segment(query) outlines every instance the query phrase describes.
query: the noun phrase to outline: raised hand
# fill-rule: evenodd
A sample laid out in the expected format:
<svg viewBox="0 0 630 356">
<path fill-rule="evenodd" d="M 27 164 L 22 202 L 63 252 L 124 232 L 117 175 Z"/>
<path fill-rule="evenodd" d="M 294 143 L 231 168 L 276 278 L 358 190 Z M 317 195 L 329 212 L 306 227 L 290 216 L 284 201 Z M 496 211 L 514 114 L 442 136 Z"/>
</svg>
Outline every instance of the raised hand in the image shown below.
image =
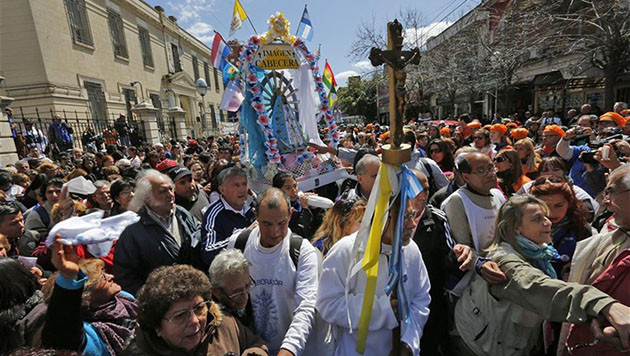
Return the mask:
<svg viewBox="0 0 630 356">
<path fill-rule="evenodd" d="M 66 278 L 75 280 L 78 275 L 79 269 L 78 258 L 75 251 L 74 246 L 64 245 L 60 242 L 61 235 L 57 234 L 55 238 L 55 242 L 52 246 L 52 256 L 51 258 L 53 266 Z"/>
</svg>

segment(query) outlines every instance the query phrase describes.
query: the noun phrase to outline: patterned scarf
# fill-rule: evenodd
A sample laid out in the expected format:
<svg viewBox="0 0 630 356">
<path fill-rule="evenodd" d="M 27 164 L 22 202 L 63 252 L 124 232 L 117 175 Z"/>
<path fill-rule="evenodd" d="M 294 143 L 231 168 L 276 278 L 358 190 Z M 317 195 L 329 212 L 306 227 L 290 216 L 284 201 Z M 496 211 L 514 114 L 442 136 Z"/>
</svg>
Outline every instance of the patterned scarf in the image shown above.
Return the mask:
<svg viewBox="0 0 630 356">
<path fill-rule="evenodd" d="M 132 335 L 135 325 L 135 321 L 137 317 L 137 304 L 135 300 L 120 293 L 118 293 L 112 301 L 101 306 L 97 309 L 84 310 L 83 320 L 89 323 L 94 327 L 106 346 L 111 355 L 120 355 L 124 349 L 124 347 Z"/>
<path fill-rule="evenodd" d="M 552 246 L 545 243 L 539 245 L 522 235 L 517 235 L 516 237 L 519 248 L 532 265 L 542 271 L 547 275 L 553 278 L 557 278 L 557 275 L 551 264 L 551 260 L 560 258 L 556 249 Z"/>
</svg>

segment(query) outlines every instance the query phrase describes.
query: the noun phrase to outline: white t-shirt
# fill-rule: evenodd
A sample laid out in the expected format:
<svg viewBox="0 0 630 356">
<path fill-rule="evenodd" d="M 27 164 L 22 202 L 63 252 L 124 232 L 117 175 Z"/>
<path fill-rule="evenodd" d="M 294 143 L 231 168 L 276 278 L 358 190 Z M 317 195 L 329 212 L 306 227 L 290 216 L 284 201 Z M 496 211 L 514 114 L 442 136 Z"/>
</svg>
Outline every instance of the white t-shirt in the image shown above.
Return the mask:
<svg viewBox="0 0 630 356">
<path fill-rule="evenodd" d="M 289 253 L 291 231 L 289 230 L 282 243 L 270 248 L 263 247 L 260 243 L 260 232 L 258 226 L 252 230 L 244 250 L 244 255 L 251 265 L 249 269 L 250 274 L 256 285 L 250 288 L 250 298 L 254 315 L 255 332 L 265 340 L 271 355 L 276 355 L 281 348 L 287 349 L 297 356 L 302 354 L 312 327 L 315 315 L 315 305 L 318 281 L 318 262 L 317 251 L 307 240 L 303 240 L 298 261 L 297 272 Z M 234 248 L 237 235 L 232 235 L 229 240 L 228 248 Z"/>
</svg>

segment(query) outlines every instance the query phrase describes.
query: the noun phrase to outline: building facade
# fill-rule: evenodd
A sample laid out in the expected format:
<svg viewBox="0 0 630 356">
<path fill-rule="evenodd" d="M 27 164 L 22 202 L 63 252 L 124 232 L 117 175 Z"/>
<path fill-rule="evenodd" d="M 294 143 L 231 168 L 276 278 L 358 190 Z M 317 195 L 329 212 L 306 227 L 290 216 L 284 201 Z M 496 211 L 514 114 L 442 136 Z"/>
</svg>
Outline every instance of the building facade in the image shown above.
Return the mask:
<svg viewBox="0 0 630 356">
<path fill-rule="evenodd" d="M 138 119 L 132 110 L 136 104 L 146 101 L 158 110 L 158 125 L 164 138 L 173 137 L 174 125 L 171 113 L 184 111 L 187 134 L 196 137 L 213 134 L 212 125 L 226 119 L 227 115 L 219 107 L 223 91 L 222 74 L 210 63 L 211 49 L 179 26 L 175 17 L 167 16 L 160 6 L 152 7 L 141 0 L 3 0 L 0 4 L 0 75 L 6 78 L 4 86 L 0 88 L 0 94 L 14 98 L 12 107 L 17 117 L 41 118 L 59 114 L 65 120 L 90 122 L 98 130 L 113 122 L 121 114 L 125 114 L 133 127 Z M 203 99 L 199 93 L 195 83 L 198 78 L 203 78 L 209 87 Z"/>
<path fill-rule="evenodd" d="M 470 112 L 479 117 L 483 116 L 490 117 L 496 112 L 506 115 L 511 113 L 529 111 L 536 113 L 552 110 L 562 115 L 572 108 L 579 109 L 582 104 L 591 104 L 595 112 L 610 111 L 613 107 L 605 107 L 605 87 L 603 71 L 593 66 L 575 46 L 575 42 L 549 41 L 544 39 L 551 38 L 550 31 L 539 23 L 543 15 L 528 11 L 540 1 L 534 0 L 485 0 L 441 33 L 427 40 L 425 56 L 430 57 L 441 51 L 450 51 L 450 59 L 477 55 L 479 51 L 471 51 L 480 45 L 486 50 L 485 61 L 503 63 L 511 69 L 509 83 L 502 82 L 495 69 L 491 78 L 483 78 L 479 82 L 480 91 L 471 95 L 464 89 L 466 81 L 458 80 L 466 74 L 454 71 L 454 79 L 459 86 L 456 92 L 449 92 L 443 87 L 444 77 L 438 76 L 434 82 L 427 81 L 424 90 L 425 99 L 430 101 L 432 111 L 439 117 Z M 630 101 L 630 72 L 618 75 L 612 92 L 615 101 Z M 588 27 L 569 29 L 575 33 L 587 33 Z M 462 41 L 469 33 L 474 33 L 479 39 Z M 484 70 L 483 65 L 476 72 L 481 79 Z M 514 43 L 499 43 L 506 40 Z M 520 40 L 519 35 L 526 38 Z"/>
</svg>

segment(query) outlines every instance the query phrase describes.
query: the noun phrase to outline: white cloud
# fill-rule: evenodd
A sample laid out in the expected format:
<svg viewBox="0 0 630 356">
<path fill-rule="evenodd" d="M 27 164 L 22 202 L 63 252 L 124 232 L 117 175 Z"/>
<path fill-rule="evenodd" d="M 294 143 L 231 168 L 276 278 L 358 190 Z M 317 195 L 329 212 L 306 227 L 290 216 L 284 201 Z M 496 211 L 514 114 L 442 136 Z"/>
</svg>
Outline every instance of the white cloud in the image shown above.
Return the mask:
<svg viewBox="0 0 630 356">
<path fill-rule="evenodd" d="M 198 21 L 185 30 L 194 36 L 198 39 L 208 44 L 211 43 L 214 37 L 214 33 L 213 28 L 210 24 Z"/>
<path fill-rule="evenodd" d="M 178 22 L 182 23 L 186 23 L 194 21 L 199 21 L 201 18 L 201 13 L 205 12 L 209 12 L 214 4 L 215 0 L 177 0 L 168 2 L 170 9 L 175 12 L 174 16 L 178 19 Z"/>
<path fill-rule="evenodd" d="M 344 71 L 336 74 L 335 77 L 336 80 L 345 80 L 349 77 L 353 76 L 357 76 L 360 74 L 355 71 L 351 70 L 347 70 L 349 71 Z"/>
<path fill-rule="evenodd" d="M 439 34 L 453 24 L 453 22 L 445 21 L 440 22 L 432 23 L 426 26 L 415 28 L 406 29 L 404 37 L 405 44 L 411 47 L 423 47 L 428 39 Z"/>
<path fill-rule="evenodd" d="M 371 61 L 365 60 L 361 61 L 360 61 L 353 64 L 354 67 L 357 68 L 362 71 L 368 71 L 374 69 L 374 68 L 370 62 Z"/>
</svg>

